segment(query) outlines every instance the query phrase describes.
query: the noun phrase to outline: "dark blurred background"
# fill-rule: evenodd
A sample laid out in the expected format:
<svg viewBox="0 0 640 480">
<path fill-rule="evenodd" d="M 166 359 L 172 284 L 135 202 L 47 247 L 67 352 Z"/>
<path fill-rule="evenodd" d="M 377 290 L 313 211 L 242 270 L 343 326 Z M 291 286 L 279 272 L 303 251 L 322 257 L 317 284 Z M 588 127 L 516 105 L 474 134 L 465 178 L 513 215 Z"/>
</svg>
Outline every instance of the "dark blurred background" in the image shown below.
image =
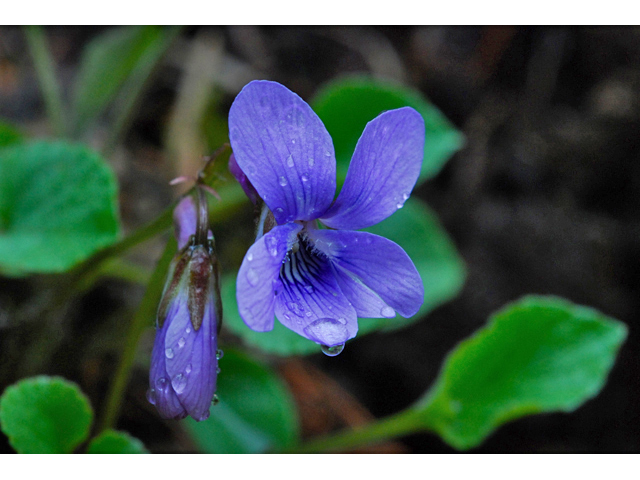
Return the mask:
<svg viewBox="0 0 640 480">
<path fill-rule="evenodd" d="M 319 355 L 274 363 L 290 384 L 303 416 L 303 435 L 308 436 L 336 427 L 394 413 L 416 401 L 434 381 L 447 351 L 482 326 L 493 311 L 527 293 L 554 294 L 595 308 L 628 324 L 630 332 L 603 392 L 572 414 L 552 414 L 526 418 L 503 426 L 475 452 L 640 452 L 640 391 L 639 338 L 635 323 L 640 307 L 640 28 L 509 27 L 192 27 L 184 29 L 151 79 L 124 140 L 109 158 L 119 178 L 122 217 L 127 231 L 150 220 L 175 198 L 176 191 L 167 185 L 169 178 L 197 171 L 201 155 L 225 140 L 215 130 L 241 87 L 252 79 L 265 78 L 281 82 L 308 101 L 324 82 L 343 74 L 363 73 L 400 82 L 420 90 L 466 135 L 466 146 L 452 158 L 438 176 L 413 192 L 433 206 L 467 264 L 468 277 L 461 295 L 416 324 L 391 333 L 376 333 L 356 339 L 336 359 Z M 143 290 L 121 281 L 103 281 L 68 307 L 63 317 L 46 328 L 29 320 L 17 325 L 14 312 L 24 312 L 46 279 L 0 279 L 0 391 L 21 376 L 37 373 L 62 374 L 79 382 L 97 407 L 102 399 L 127 320 L 121 311 L 135 308 Z M 17 125 L 32 136 L 50 135 L 39 88 L 22 30 L 16 27 L 0 27 L 0 117 Z M 147 374 L 142 367 L 134 373 L 119 427 L 131 432 L 155 451 L 187 451 L 192 447 L 179 428 L 162 423 L 144 401 Z M 47 32 L 63 88 L 71 90 L 84 45 L 106 28 L 50 27 Z M 434 434 L 408 436 L 371 452 L 453 452 Z M 193 137 L 188 118 L 191 113 L 211 116 L 205 142 Z M 152 267 L 163 245 L 158 241 L 136 251 L 136 261 Z M 33 338 L 34 329 L 56 339 L 44 354 Z M 86 141 L 100 144 L 100 128 Z M 0 451 L 11 451 L 4 439 L 0 439 Z M 238 222 L 251 221 L 249 209 Z M 242 255 L 229 246 L 228 256 Z"/>
</svg>

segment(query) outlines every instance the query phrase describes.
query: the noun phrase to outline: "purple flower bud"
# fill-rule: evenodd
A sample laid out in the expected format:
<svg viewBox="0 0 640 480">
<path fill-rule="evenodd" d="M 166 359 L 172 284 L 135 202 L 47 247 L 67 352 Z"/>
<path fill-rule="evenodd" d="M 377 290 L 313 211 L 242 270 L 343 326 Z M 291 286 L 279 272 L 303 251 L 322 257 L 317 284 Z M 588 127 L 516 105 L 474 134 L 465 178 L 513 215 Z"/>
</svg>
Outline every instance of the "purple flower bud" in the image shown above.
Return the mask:
<svg viewBox="0 0 640 480">
<path fill-rule="evenodd" d="M 232 153 L 229 159 L 228 168 L 230 172 L 236 179 L 239 183 L 247 196 L 251 201 L 255 206 L 260 198 L 258 193 L 249 180 L 245 174 L 236 162 L 234 154 Z"/>
<path fill-rule="evenodd" d="M 150 373 L 150 388 L 147 395 L 148 400 L 156 406 L 162 418 L 182 419 L 190 414 L 197 422 L 209 417 L 209 409 L 216 390 L 217 374 L 217 334 L 222 316 L 218 282 L 218 267 L 212 239 L 207 239 L 204 244 L 191 245 L 187 242 L 173 260 L 158 311 L 155 342 L 152 353 Z M 187 197 L 176 208 L 174 218 L 177 222 L 176 233 L 179 243 L 195 234 L 198 227 L 196 217 L 196 209 L 188 207 L 194 203 Z"/>
</svg>

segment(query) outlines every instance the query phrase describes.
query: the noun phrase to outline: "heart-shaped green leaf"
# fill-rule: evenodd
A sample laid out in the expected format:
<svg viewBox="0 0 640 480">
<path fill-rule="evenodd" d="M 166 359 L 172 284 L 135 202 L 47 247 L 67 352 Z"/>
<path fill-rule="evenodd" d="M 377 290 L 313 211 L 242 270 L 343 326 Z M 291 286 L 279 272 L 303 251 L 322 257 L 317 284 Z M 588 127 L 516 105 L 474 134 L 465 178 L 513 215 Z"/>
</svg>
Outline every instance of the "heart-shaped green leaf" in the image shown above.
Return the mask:
<svg viewBox="0 0 640 480">
<path fill-rule="evenodd" d="M 120 230 L 115 176 L 105 161 L 96 153 L 83 146 L 60 142 L 40 142 L 9 147 L 0 150 L 0 271 L 11 274 L 63 272 L 99 249 L 112 243 L 117 239 Z"/>
<path fill-rule="evenodd" d="M 93 418 L 93 413 L 88 400 L 76 385 L 60 377 L 40 376 L 23 380 L 7 388 L 0 398 L 0 427 L 7 436 L 12 447 L 19 453 L 70 453 L 87 438 Z"/>
<path fill-rule="evenodd" d="M 478 445 L 497 428 L 506 422 L 530 414 L 559 411 L 571 412 L 598 393 L 602 389 L 619 349 L 627 334 L 625 325 L 590 308 L 575 305 L 561 298 L 530 296 L 508 306 L 494 315 L 487 326 L 462 343 L 449 355 L 433 388 L 415 408 L 420 413 L 426 427 L 436 432 L 449 444 L 459 449 L 467 449 Z"/>
</svg>

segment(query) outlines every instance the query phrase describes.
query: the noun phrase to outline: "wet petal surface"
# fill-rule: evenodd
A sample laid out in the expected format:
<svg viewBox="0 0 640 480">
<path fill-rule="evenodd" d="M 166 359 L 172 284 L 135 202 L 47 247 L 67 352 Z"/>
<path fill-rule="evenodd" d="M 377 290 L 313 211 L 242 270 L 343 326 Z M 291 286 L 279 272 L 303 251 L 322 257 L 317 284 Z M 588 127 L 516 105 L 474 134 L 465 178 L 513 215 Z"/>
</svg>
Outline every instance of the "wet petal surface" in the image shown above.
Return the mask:
<svg viewBox="0 0 640 480">
<path fill-rule="evenodd" d="M 356 230 L 376 224 L 401 208 L 409 197 L 419 175 L 424 153 L 425 131 L 424 121 L 419 113 L 410 107 L 405 107 L 383 113 L 367 124 L 363 133 L 357 144 L 343 187 L 336 201 L 321 219 L 324 224 L 332 228 Z"/>
<path fill-rule="evenodd" d="M 336 269 L 354 276 L 375 293 L 390 307 L 404 317 L 410 317 L 418 311 L 423 302 L 424 292 L 422 281 L 413 263 L 404 250 L 397 244 L 383 237 L 366 232 L 322 230 L 314 230 L 310 232 L 316 248 L 327 255 Z M 392 317 L 390 311 L 381 309 L 379 317 Z"/>
<path fill-rule="evenodd" d="M 358 328 L 356 311 L 341 291 L 327 258 L 314 252 L 312 247 L 300 242 L 297 251 L 291 253 L 282 266 L 276 293 L 275 313 L 279 321 L 288 328 L 305 337 L 322 345 L 333 346 L 342 344 L 347 340 L 355 336 Z"/>
<path fill-rule="evenodd" d="M 292 223 L 284 225 L 277 226 L 258 240 L 250 247 L 245 256 L 237 276 L 236 296 L 240 315 L 245 323 L 252 329 L 258 331 L 268 331 L 272 329 L 274 324 L 275 300 L 274 288 L 279 278 L 282 263 L 289 248 L 294 241 L 298 232 L 302 229 L 301 225 Z"/>
<path fill-rule="evenodd" d="M 278 83 L 267 81 L 254 81 L 244 87 L 232 104 L 229 115 L 230 140 L 237 163 L 265 202 L 273 212 L 278 224 L 299 220 L 312 220 L 323 214 L 332 202 L 336 184 L 336 169 L 335 154 L 331 138 L 320 119 L 307 104 L 297 95 Z"/>
</svg>

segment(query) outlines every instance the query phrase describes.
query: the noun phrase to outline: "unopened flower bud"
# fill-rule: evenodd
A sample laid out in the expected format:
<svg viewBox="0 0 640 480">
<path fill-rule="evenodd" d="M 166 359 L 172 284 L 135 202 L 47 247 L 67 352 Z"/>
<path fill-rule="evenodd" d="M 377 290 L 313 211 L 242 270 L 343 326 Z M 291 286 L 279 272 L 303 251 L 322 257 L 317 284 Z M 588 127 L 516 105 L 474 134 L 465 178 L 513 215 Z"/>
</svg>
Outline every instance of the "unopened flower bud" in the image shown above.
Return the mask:
<svg viewBox="0 0 640 480">
<path fill-rule="evenodd" d="M 207 225 L 201 225 L 204 215 L 200 219 L 190 197 L 186 197 L 176 208 L 174 216 L 176 223 L 176 235 L 182 247 L 172 262 L 162 298 L 159 307 L 156 325 L 157 331 L 151 359 L 149 401 L 154 404 L 163 418 L 180 419 L 190 415 L 197 421 L 208 419 L 210 406 L 216 390 L 218 361 L 217 356 L 217 335 L 222 316 L 219 288 L 219 275 L 213 240 L 206 237 L 204 241 L 198 240 L 197 229 L 207 231 Z"/>
</svg>

